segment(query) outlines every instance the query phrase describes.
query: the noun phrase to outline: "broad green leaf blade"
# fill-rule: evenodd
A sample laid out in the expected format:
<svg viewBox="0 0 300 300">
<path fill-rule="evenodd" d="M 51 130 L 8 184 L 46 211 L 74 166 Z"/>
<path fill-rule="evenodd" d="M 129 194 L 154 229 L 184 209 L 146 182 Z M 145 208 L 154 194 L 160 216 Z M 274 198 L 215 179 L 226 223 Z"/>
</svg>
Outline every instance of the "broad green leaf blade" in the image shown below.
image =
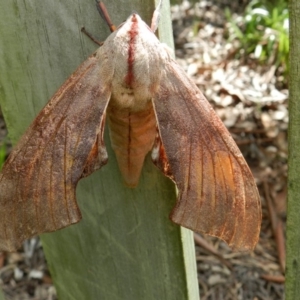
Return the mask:
<svg viewBox="0 0 300 300">
<path fill-rule="evenodd" d="M 2 290 L 0 288 L 0 300 L 5 300 Z"/>
<path fill-rule="evenodd" d="M 43 235 L 42 239 L 47 259 L 58 294 L 59 299 L 125 299 L 199 299 L 196 272 L 194 246 L 191 232 L 171 223 L 168 217 L 176 198 L 174 185 L 155 168 L 148 157 L 139 186 L 135 190 L 124 187 L 107 134 L 105 138 L 109 153 L 109 163 L 96 173 L 80 182 L 76 192 L 83 219 L 80 223 L 54 233 Z M 19 0 L 7 2 L 0 7 L 0 64 L 2 69 L 0 79 L 0 98 L 11 139 L 15 142 L 55 91 L 81 62 L 97 48 L 80 30 L 82 25 L 100 40 L 104 40 L 110 32 L 98 15 L 94 0 L 60 1 Z M 154 7 L 153 1 L 105 1 L 113 21 L 118 25 L 122 22 L 134 11 L 138 12 L 149 25 Z M 161 25 L 158 34 L 164 38 L 171 35 L 170 29 L 165 33 Z M 168 13 L 161 16 L 162 20 L 170 25 L 170 17 Z"/>
</svg>

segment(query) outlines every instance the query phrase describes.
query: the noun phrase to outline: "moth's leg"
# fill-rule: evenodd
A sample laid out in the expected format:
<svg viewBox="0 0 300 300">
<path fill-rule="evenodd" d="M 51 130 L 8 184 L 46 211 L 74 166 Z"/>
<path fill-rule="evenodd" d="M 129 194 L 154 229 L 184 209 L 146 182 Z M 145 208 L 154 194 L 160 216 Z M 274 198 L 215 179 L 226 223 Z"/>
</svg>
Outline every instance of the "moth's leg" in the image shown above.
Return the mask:
<svg viewBox="0 0 300 300">
<path fill-rule="evenodd" d="M 162 5 L 162 1 L 164 0 L 160 0 L 159 3 L 154 11 L 152 18 L 151 25 L 151 29 L 153 33 L 157 30 L 160 17 L 160 10 Z"/>
<path fill-rule="evenodd" d="M 100 15 L 107 24 L 109 27 L 111 32 L 115 31 L 116 29 L 116 27 L 112 22 L 104 4 L 102 1 L 95 0 L 97 9 Z M 104 45 L 103 44 L 103 42 L 98 41 L 96 38 L 85 29 L 85 27 L 83 27 L 82 26 L 81 31 L 89 37 L 92 41 L 100 46 Z"/>
<path fill-rule="evenodd" d="M 98 11 L 100 15 L 107 24 L 109 27 L 111 32 L 115 31 L 116 29 L 116 27 L 112 22 L 109 15 L 103 2 L 101 1 L 96 0 L 96 6 Z"/>
<path fill-rule="evenodd" d="M 84 34 L 88 36 L 92 41 L 100 46 L 102 46 L 104 42 L 101 42 L 97 40 L 97 39 L 93 37 L 94 36 L 90 34 L 85 28 L 86 27 L 82 27 L 81 30 Z"/>
</svg>

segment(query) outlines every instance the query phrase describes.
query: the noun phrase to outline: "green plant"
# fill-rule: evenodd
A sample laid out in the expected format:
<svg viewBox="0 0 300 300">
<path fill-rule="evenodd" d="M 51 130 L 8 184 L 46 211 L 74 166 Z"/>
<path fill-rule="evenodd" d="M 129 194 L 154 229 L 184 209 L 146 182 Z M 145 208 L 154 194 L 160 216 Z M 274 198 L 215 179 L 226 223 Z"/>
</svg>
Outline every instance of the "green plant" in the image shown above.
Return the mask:
<svg viewBox="0 0 300 300">
<path fill-rule="evenodd" d="M 270 1 L 254 0 L 247 5 L 243 16 L 235 17 L 227 10 L 226 15 L 229 22 L 229 26 L 228 37 L 229 41 L 238 40 L 240 49 L 239 54 L 242 55 L 247 55 L 264 63 L 274 64 L 278 67 L 281 67 L 284 73 L 288 70 L 289 39 L 288 32 L 288 25 L 289 17 L 287 3 L 285 0 Z"/>
<path fill-rule="evenodd" d="M 3 141 L 2 142 L 0 146 L 0 170 L 1 170 L 6 158 L 7 150 L 6 152 L 7 148 L 6 150 L 6 144 L 5 140 Z"/>
</svg>

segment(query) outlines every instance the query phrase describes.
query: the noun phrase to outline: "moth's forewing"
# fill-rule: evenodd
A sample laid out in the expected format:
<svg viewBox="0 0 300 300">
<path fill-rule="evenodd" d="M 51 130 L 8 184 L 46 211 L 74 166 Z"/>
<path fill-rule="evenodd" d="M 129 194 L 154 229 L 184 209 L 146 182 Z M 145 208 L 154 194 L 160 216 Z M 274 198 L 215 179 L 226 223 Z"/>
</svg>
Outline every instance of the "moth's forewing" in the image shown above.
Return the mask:
<svg viewBox="0 0 300 300">
<path fill-rule="evenodd" d="M 174 60 L 170 59 L 164 64 L 165 75 L 162 79 L 160 88 L 154 97 L 154 104 L 160 136 L 164 151 L 155 150 L 153 158 L 158 164 L 166 168 L 166 175 L 171 175 L 177 186 L 179 191 L 178 201 L 171 214 L 172 221 L 195 231 L 216 236 L 224 240 L 233 248 L 237 250 L 252 250 L 258 241 L 261 221 L 261 210 L 260 199 L 253 175 L 236 144 L 225 127 L 208 102 L 196 86 Z M 166 167 L 166 158 L 168 163 Z"/>
<path fill-rule="evenodd" d="M 38 115 L 12 152 L 4 165 L 0 178 L 0 249 L 11 251 L 16 250 L 26 238 L 42 233 L 53 231 L 77 222 L 82 218 L 76 202 L 75 193 L 76 186 L 84 171 L 88 172 L 87 161 L 91 162 L 92 152 L 97 142 L 97 137 L 102 135 L 103 128 L 100 124 L 111 93 L 109 82 L 112 74 L 102 74 L 103 64 L 108 63 L 104 60 L 99 64 L 99 56 L 93 55 L 86 60 L 67 80 Z M 93 158 L 93 170 L 105 163 L 107 156 L 104 144 L 98 145 L 102 150 L 101 154 Z"/>
</svg>

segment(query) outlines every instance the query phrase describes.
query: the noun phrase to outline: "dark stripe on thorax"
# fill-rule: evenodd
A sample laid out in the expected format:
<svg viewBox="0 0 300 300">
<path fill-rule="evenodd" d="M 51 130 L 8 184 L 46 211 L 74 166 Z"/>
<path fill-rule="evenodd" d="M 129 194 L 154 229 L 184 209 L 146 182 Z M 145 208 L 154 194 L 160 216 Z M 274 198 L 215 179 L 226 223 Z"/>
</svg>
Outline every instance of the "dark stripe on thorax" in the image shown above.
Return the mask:
<svg viewBox="0 0 300 300">
<path fill-rule="evenodd" d="M 128 33 L 130 38 L 129 41 L 128 56 L 127 60 L 128 68 L 127 74 L 125 80 L 125 82 L 129 88 L 132 88 L 132 83 L 133 85 L 134 79 L 133 67 L 135 56 L 135 39 L 138 33 L 137 27 L 137 19 L 135 14 L 133 14 L 131 19 L 132 23 L 131 22 L 131 27 Z"/>
</svg>

